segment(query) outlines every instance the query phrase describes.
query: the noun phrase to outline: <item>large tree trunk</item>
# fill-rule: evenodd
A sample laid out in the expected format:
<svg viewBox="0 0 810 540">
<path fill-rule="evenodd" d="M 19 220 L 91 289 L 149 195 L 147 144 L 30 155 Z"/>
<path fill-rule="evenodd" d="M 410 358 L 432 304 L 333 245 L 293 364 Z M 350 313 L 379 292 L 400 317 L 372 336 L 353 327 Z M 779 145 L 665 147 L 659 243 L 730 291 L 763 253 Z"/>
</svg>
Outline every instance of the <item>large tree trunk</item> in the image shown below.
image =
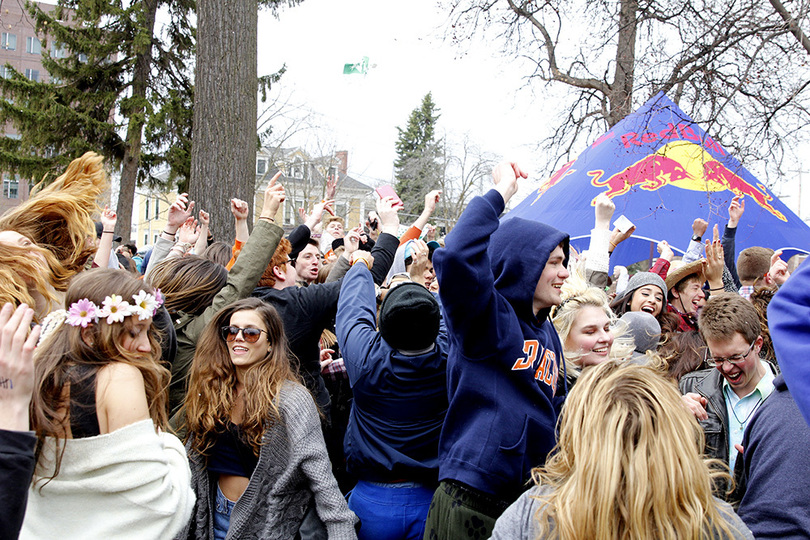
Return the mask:
<svg viewBox="0 0 810 540">
<path fill-rule="evenodd" d="M 257 39 L 258 7 L 257 0 L 197 0 L 198 27 L 190 188 L 190 198 L 211 215 L 211 230 L 217 240 L 232 242 L 234 234 L 234 224 L 229 208 L 229 200 L 234 197 L 248 201 L 251 211 L 251 224 L 255 174 L 257 95 Z"/>
<path fill-rule="evenodd" d="M 610 105 L 610 111 L 607 118 L 609 126 L 612 127 L 632 111 L 632 95 L 634 79 L 635 54 L 637 23 L 636 17 L 638 9 L 638 0 L 621 0 L 620 7 L 616 61 L 616 65 L 613 82 L 610 86 L 609 99 Z"/>
<path fill-rule="evenodd" d="M 136 57 L 132 83 L 132 107 L 125 113 L 128 118 L 128 126 L 126 138 L 126 145 L 120 177 L 120 188 L 117 209 L 116 235 L 120 235 L 125 243 L 131 239 L 131 225 L 133 205 L 141 152 L 144 117 L 146 106 L 146 95 L 152 64 L 152 48 L 151 43 L 154 30 L 158 0 L 142 0 L 143 7 L 144 25 L 141 29 L 141 39 L 136 39 L 136 43 L 141 43 L 140 48 L 136 50 Z"/>
</svg>

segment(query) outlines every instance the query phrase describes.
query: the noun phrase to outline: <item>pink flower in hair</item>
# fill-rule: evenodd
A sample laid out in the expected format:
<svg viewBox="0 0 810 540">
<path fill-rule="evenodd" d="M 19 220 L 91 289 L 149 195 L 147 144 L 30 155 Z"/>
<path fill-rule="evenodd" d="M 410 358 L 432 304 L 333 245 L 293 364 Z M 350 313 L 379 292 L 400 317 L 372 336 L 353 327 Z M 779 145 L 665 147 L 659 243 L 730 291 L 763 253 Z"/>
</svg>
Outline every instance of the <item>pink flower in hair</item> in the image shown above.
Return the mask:
<svg viewBox="0 0 810 540">
<path fill-rule="evenodd" d="M 106 297 L 103 302 L 103 307 L 98 316 L 105 318 L 108 324 L 112 324 L 118 322 L 123 322 L 124 318 L 132 314 L 131 307 L 129 303 L 123 300 L 121 296 L 114 294 Z"/>
<path fill-rule="evenodd" d="M 66 320 L 67 323 L 72 326 L 81 326 L 85 328 L 92 322 L 96 322 L 98 318 L 98 310 L 95 304 L 87 298 L 84 298 L 72 304 L 69 309 Z"/>
</svg>

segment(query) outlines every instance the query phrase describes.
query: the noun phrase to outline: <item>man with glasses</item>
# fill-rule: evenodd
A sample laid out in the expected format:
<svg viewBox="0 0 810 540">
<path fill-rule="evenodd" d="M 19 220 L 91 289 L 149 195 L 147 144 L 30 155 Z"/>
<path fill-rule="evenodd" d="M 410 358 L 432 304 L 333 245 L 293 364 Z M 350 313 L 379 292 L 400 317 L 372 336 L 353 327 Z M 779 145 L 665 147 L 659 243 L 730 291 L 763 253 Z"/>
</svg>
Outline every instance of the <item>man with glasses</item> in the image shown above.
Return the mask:
<svg viewBox="0 0 810 540">
<path fill-rule="evenodd" d="M 680 386 L 684 403 L 700 422 L 706 437 L 706 452 L 709 456 L 722 460 L 734 471 L 746 427 L 764 400 L 773 392 L 774 369 L 759 356 L 763 341 L 759 319 L 753 304 L 738 294 L 722 293 L 710 298 L 701 312 L 699 319 L 700 331 L 707 345 L 705 362 L 710 368 L 688 374 L 681 379 Z"/>
</svg>

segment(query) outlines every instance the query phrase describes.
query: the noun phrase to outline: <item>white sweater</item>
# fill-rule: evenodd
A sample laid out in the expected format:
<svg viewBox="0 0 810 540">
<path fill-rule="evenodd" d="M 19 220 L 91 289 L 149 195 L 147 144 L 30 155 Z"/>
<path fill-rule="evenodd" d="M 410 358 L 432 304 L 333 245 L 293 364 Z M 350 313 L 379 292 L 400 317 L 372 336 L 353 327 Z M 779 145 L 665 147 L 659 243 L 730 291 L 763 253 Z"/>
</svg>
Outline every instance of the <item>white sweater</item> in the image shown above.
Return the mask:
<svg viewBox="0 0 810 540">
<path fill-rule="evenodd" d="M 52 475 L 53 467 L 48 460 L 53 457 L 54 439 L 47 440 L 37 471 L 34 476 L 20 538 L 99 539 L 105 538 L 126 539 L 150 539 L 171 538 L 187 524 L 194 506 L 195 498 L 190 482 L 190 471 L 185 449 L 176 436 L 166 433 L 156 433 L 152 420 L 143 420 L 107 434 L 86 438 L 66 440 L 59 474 L 45 485 L 45 479 L 37 483 L 38 474 Z"/>
</svg>

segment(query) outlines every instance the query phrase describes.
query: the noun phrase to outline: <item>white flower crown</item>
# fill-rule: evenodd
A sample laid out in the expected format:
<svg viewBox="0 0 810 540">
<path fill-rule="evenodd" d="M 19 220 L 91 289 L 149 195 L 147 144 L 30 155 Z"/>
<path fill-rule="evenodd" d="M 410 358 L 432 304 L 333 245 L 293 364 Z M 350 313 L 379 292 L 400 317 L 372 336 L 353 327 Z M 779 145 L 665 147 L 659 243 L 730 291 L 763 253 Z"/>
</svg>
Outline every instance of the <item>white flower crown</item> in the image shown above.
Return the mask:
<svg viewBox="0 0 810 540">
<path fill-rule="evenodd" d="M 87 298 L 73 302 L 67 312 L 65 322 L 72 326 L 81 326 L 85 329 L 89 323 L 96 323 L 101 319 L 106 319 L 107 325 L 123 321 L 125 317 L 136 315 L 142 320 L 153 317 L 163 303 L 163 296 L 159 289 L 155 289 L 154 295 L 145 291 L 140 291 L 132 297 L 133 304 L 123 300 L 121 296 L 114 294 L 105 298 L 101 308 Z"/>
</svg>

